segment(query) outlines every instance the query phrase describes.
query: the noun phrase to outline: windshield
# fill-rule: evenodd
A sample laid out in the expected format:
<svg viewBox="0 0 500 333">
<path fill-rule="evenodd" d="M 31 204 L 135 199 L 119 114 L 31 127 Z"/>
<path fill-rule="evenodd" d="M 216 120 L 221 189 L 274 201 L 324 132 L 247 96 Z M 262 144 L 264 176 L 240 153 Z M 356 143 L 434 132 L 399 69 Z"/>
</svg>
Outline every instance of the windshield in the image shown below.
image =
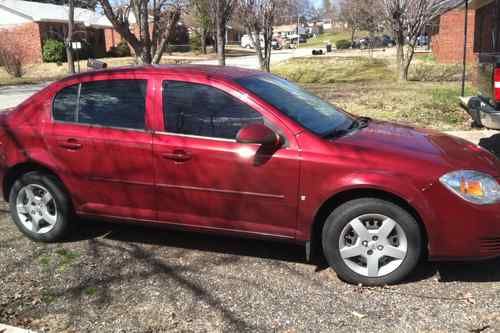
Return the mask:
<svg viewBox="0 0 500 333">
<path fill-rule="evenodd" d="M 353 120 L 350 116 L 312 94 L 307 92 L 298 86 L 284 79 L 270 75 L 259 75 L 255 76 L 245 77 L 235 79 L 235 81 L 273 106 L 286 115 L 294 120 L 307 129 L 321 136 L 326 136 L 335 131 L 347 128 L 353 125 Z"/>
</svg>

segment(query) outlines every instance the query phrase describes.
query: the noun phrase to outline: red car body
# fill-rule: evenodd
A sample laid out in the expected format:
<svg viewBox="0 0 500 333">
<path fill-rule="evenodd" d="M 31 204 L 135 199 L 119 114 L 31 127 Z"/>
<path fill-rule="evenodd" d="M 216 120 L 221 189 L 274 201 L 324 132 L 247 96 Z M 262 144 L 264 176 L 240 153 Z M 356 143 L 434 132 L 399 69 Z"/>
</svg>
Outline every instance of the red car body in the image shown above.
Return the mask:
<svg viewBox="0 0 500 333">
<path fill-rule="evenodd" d="M 500 179 L 500 163 L 493 155 L 466 141 L 437 132 L 383 122 L 374 121 L 366 128 L 336 139 L 327 140 L 310 132 L 235 82 L 234 78 L 255 75 L 256 71 L 205 66 L 146 66 L 93 72 L 73 76 L 52 84 L 13 109 L 1 114 L 0 156 L 1 178 L 5 199 L 17 175 L 28 170 L 41 168 L 56 175 L 70 194 L 75 211 L 79 215 L 162 224 L 200 231 L 213 231 L 251 236 L 279 238 L 306 244 L 317 241 L 323 219 L 335 206 L 349 199 L 366 196 L 389 198 L 409 210 L 423 226 L 430 259 L 461 259 L 500 256 L 500 204 L 476 205 L 466 202 L 439 183 L 439 177 L 451 171 L 469 169 L 480 171 Z M 180 80 L 214 86 L 235 97 L 263 115 L 273 128 L 278 128 L 287 142 L 284 147 L 258 161 L 258 145 L 239 143 L 234 140 L 205 138 L 164 132 L 162 85 L 163 80 Z M 51 114 L 53 97 L 63 88 L 77 83 L 113 79 L 147 79 L 146 116 L 146 130 L 132 130 L 53 121 Z"/>
</svg>

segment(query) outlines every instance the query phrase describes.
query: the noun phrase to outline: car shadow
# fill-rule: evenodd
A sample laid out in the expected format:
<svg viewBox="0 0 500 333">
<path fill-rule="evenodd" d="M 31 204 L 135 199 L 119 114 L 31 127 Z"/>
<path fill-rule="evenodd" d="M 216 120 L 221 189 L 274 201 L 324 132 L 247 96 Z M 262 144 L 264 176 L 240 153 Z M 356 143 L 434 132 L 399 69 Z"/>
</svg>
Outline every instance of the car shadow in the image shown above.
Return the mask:
<svg viewBox="0 0 500 333">
<path fill-rule="evenodd" d="M 125 223 L 113 223 L 105 222 L 95 219 L 83 219 L 78 221 L 79 226 L 65 242 L 73 242 L 101 238 L 130 243 L 171 247 L 181 249 L 194 250 L 206 252 L 228 254 L 300 263 L 306 263 L 304 247 L 296 244 L 285 242 L 246 238 L 211 233 L 191 232 L 156 225 L 149 227 Z"/>
<path fill-rule="evenodd" d="M 499 134 L 495 134 L 490 137 L 480 139 L 479 143 L 479 147 L 480 146 L 487 150 L 491 152 L 499 158 L 500 158 L 500 132 Z"/>
<path fill-rule="evenodd" d="M 142 244 L 171 247 L 180 249 L 201 251 L 206 252 L 258 258 L 310 265 L 315 267 L 315 271 L 319 272 L 329 268 L 327 263 L 323 256 L 317 256 L 311 263 L 306 260 L 304 247 L 293 243 L 256 239 L 243 238 L 205 233 L 190 232 L 161 227 L 148 227 L 130 224 L 110 223 L 94 219 L 79 220 L 80 227 L 66 242 L 73 242 L 98 238 L 130 243 L 135 244 Z M 414 283 L 434 277 L 440 282 L 495 282 L 500 281 L 500 258 L 498 259 L 470 262 L 430 262 L 423 259 L 412 274 L 401 283 L 403 284 Z"/>
</svg>

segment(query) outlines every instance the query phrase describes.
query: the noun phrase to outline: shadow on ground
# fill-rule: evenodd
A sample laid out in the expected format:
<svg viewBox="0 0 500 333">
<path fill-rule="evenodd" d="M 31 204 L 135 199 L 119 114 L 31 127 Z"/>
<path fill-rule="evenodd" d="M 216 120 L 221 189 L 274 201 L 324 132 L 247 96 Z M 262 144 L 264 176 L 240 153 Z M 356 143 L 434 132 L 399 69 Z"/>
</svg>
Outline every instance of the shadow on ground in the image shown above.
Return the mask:
<svg viewBox="0 0 500 333">
<path fill-rule="evenodd" d="M 84 220 L 79 223 L 85 226 L 73 235 L 69 242 L 102 238 L 139 245 L 145 244 L 170 247 L 179 249 L 228 254 L 240 256 L 277 260 L 285 262 L 306 264 L 315 266 L 316 273 L 329 268 L 322 255 L 311 262 L 306 261 L 304 248 L 300 245 L 283 242 L 241 238 L 202 233 L 187 232 L 162 228 L 151 228 L 127 224 L 109 223 L 96 220 Z M 462 281 L 467 282 L 493 282 L 500 281 L 500 258 L 471 262 L 431 262 L 423 260 L 416 269 L 407 279 L 404 283 L 416 282 L 436 276 L 440 282 Z"/>
</svg>

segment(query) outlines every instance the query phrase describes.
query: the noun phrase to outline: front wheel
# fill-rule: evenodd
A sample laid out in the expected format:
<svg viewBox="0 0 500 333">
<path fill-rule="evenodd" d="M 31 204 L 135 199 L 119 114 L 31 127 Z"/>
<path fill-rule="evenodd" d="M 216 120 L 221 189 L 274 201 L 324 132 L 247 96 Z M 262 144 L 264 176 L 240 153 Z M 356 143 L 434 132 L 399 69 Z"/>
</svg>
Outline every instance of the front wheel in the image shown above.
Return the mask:
<svg viewBox="0 0 500 333">
<path fill-rule="evenodd" d="M 340 278 L 350 283 L 368 285 L 385 285 L 399 282 L 407 276 L 417 265 L 422 251 L 422 238 L 420 228 L 417 222 L 408 212 L 393 203 L 374 198 L 364 198 L 348 202 L 335 209 L 327 219 L 323 229 L 322 239 L 324 254 L 329 264 L 337 273 Z"/>
<path fill-rule="evenodd" d="M 68 196 L 65 192 L 61 183 L 54 177 L 48 174 L 37 172 L 31 172 L 21 176 L 14 184 L 10 192 L 9 201 L 11 215 L 19 230 L 31 239 L 36 241 L 51 242 L 63 240 L 70 230 L 70 221 L 72 214 L 70 201 Z"/>
</svg>

